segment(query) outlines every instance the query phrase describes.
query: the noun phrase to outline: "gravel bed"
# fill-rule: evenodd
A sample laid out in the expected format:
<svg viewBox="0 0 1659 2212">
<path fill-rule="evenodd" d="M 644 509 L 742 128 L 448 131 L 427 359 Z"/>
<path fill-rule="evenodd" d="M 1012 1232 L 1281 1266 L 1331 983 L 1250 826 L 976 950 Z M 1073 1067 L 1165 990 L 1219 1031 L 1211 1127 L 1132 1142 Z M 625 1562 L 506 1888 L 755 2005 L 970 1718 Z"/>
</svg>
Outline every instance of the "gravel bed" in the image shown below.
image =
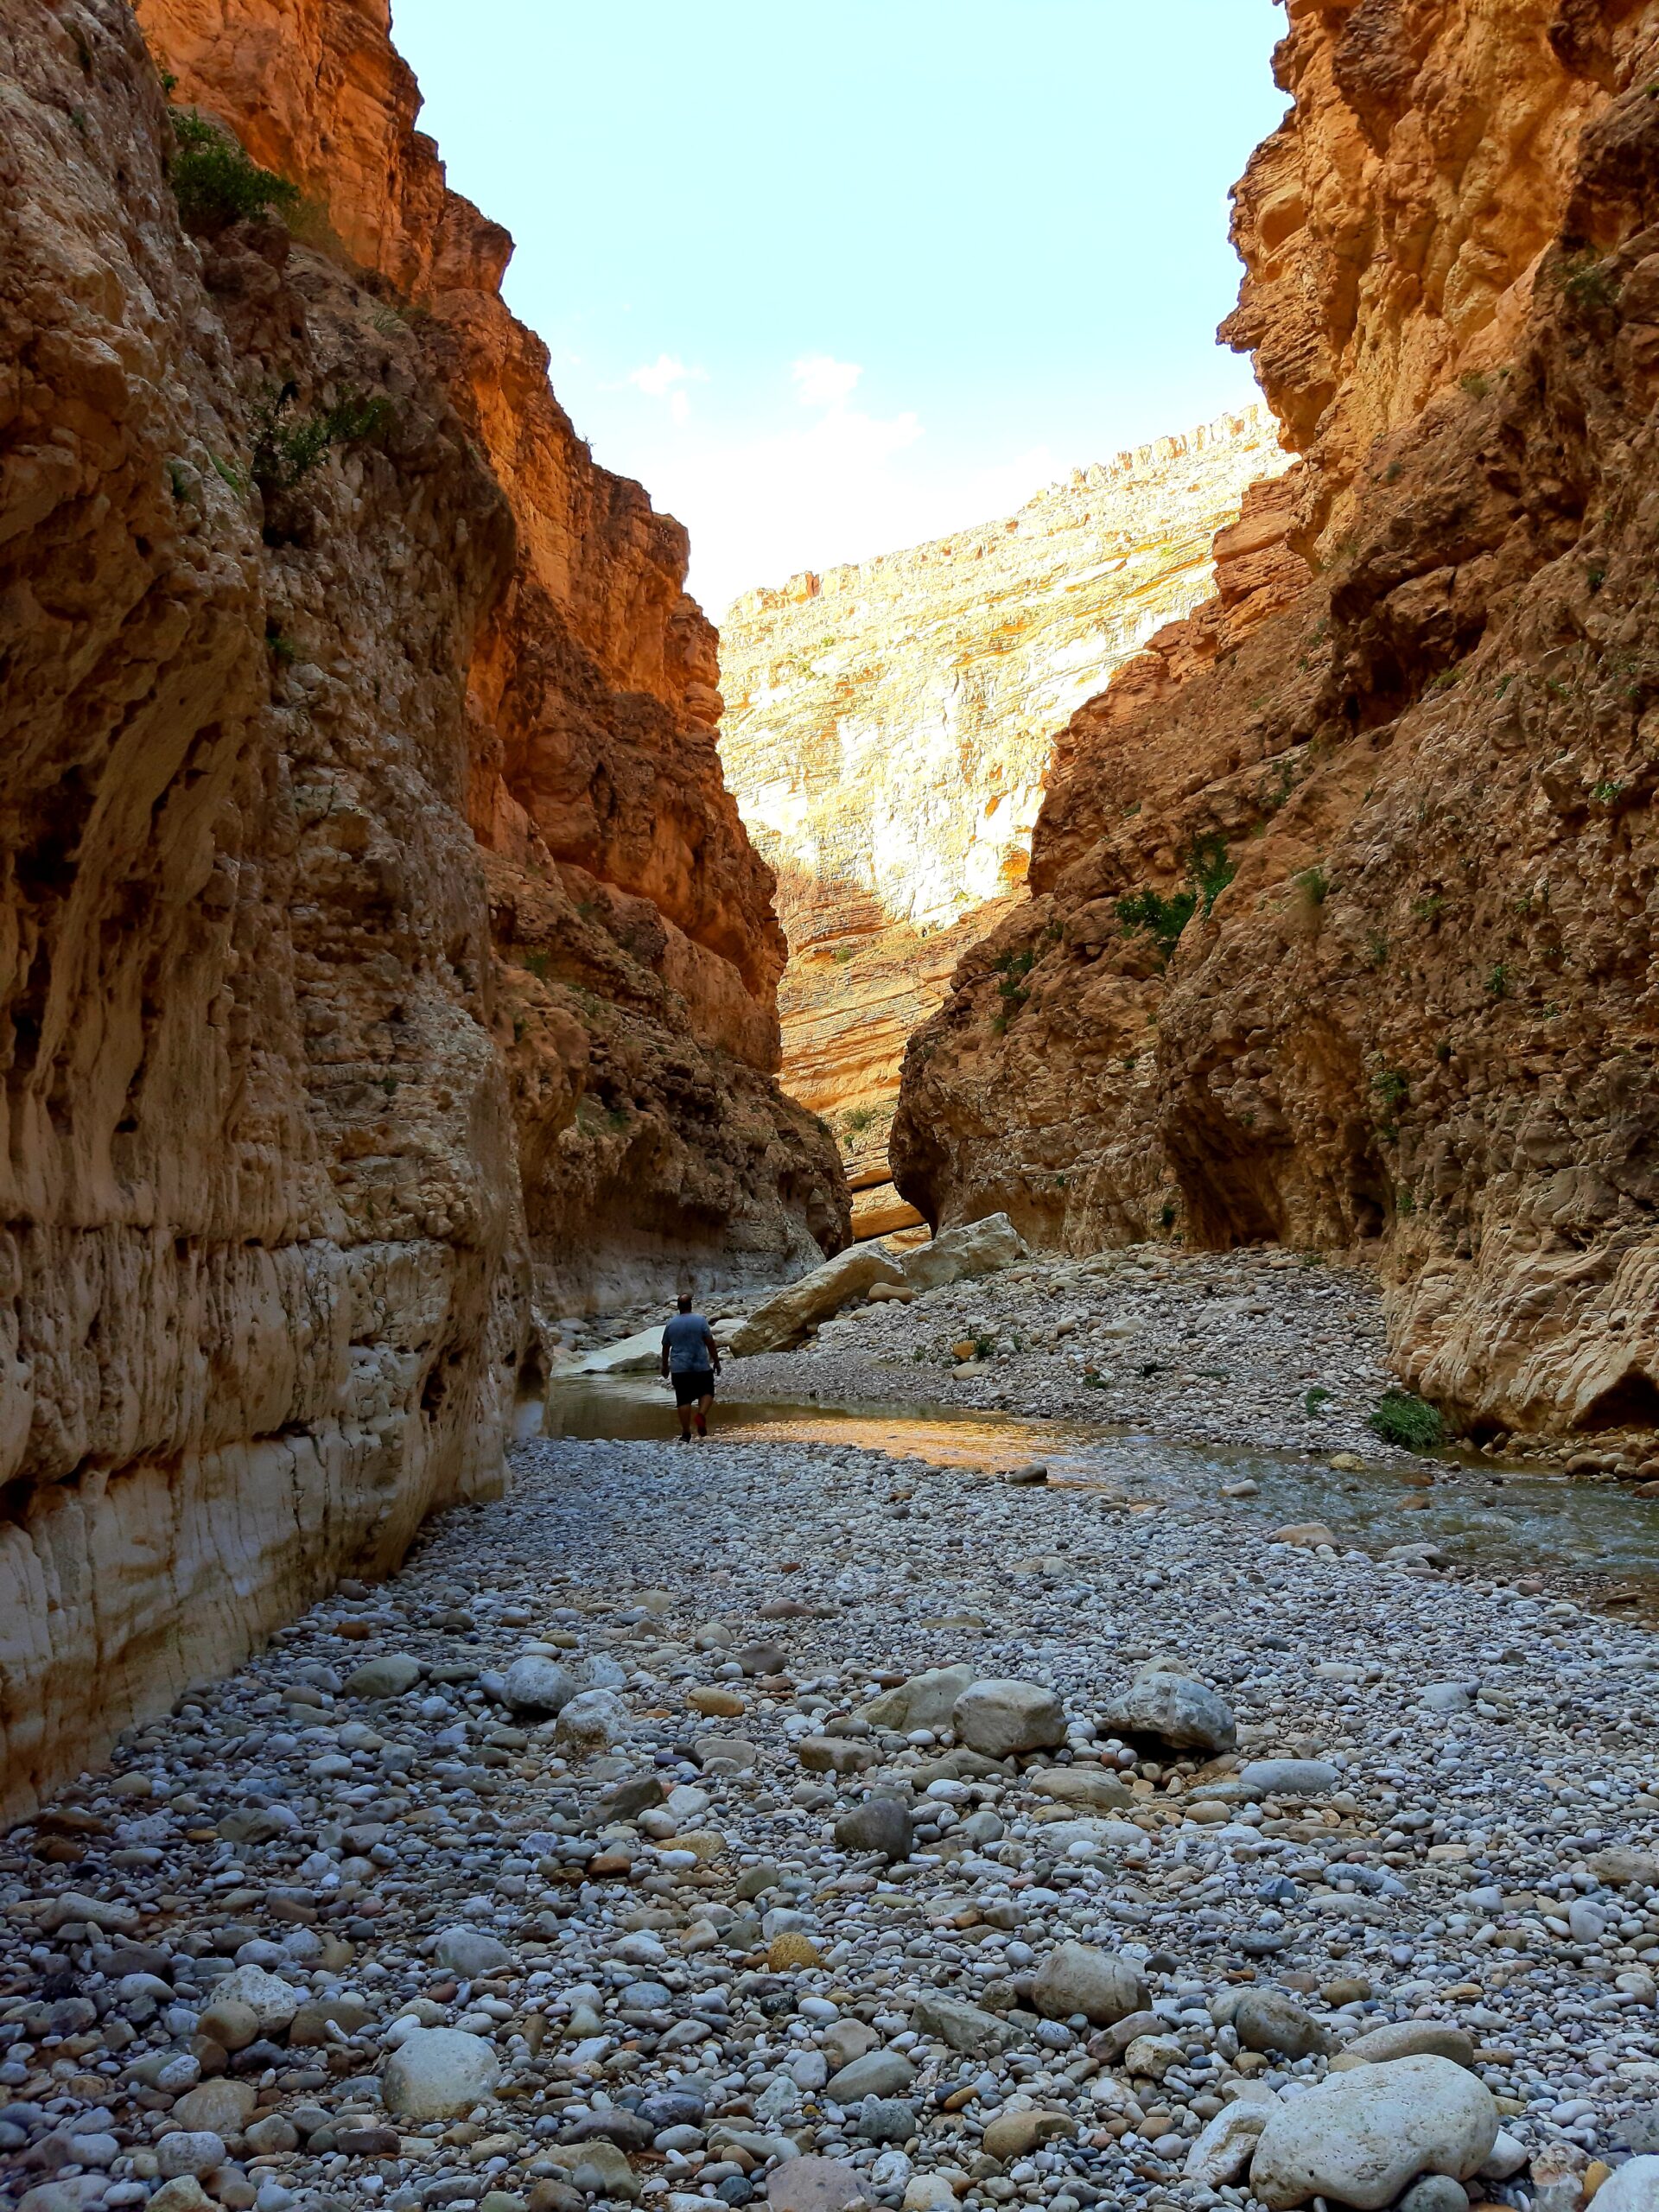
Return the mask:
<svg viewBox="0 0 1659 2212">
<path fill-rule="evenodd" d="M 1343 2069 L 1343 2046 L 1385 2025 L 1425 2076 L 1402 2132 L 1486 2126 L 1484 2174 L 1421 2185 L 1412 2212 L 1481 2201 L 1566 2212 L 1629 2155 L 1659 2150 L 1654 1964 L 1659 1961 L 1659 1647 L 1647 1634 L 1487 1583 L 1447 1583 L 1353 1554 L 1293 1548 L 1201 1507 L 1128 1520 L 1088 1491 L 1014 1487 L 849 1447 L 556 1442 L 524 1447 L 511 1500 L 448 1514 L 383 1588 L 346 1585 L 226 1682 L 195 1687 L 0 1852 L 0 2150 L 27 2212 L 450 2206 L 543 2212 L 638 2201 L 679 2212 L 770 2197 L 784 2209 L 1247 2205 L 1250 2182 L 1217 2137 L 1262 2120 L 1267 2146 L 1389 2068 Z M 875 1712 L 872 1697 L 949 1665 Z"/>
<path fill-rule="evenodd" d="M 728 1392 L 894 1402 L 923 1395 L 940 1404 L 1121 1422 L 1157 1435 L 1264 1446 L 1385 1452 L 1367 1421 L 1381 1395 L 1396 1382 L 1388 1366 L 1381 1304 L 1374 1275 L 1362 1268 L 1304 1263 L 1292 1254 L 1252 1250 L 1187 1256 L 1143 1246 L 1071 1262 L 1051 1257 L 919 1294 L 912 1303 L 867 1304 L 824 1325 L 806 1349 L 732 1362 Z"/>
</svg>

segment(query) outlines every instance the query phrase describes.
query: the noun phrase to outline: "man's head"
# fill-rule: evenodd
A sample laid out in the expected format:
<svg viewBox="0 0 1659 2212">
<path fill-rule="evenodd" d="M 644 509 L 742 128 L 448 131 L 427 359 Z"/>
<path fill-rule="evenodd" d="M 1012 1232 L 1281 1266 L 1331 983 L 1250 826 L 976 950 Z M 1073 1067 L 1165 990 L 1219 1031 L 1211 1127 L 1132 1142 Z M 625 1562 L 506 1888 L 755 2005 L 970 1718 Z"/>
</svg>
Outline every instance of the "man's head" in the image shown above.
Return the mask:
<svg viewBox="0 0 1659 2212">
<path fill-rule="evenodd" d="M 680 1293 L 677 1299 L 677 1310 L 682 1313 L 690 1313 L 692 1309 L 693 1301 L 692 1295 L 689 1293 Z"/>
</svg>

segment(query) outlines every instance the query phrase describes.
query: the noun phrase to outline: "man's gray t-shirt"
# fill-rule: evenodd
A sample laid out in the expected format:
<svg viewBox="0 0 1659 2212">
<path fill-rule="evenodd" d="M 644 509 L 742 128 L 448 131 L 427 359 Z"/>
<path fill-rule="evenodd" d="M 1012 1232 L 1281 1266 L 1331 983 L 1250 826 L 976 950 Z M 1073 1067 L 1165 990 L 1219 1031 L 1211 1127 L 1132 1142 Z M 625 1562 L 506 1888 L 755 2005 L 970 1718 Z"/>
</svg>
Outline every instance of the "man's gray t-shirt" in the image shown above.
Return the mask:
<svg viewBox="0 0 1659 2212">
<path fill-rule="evenodd" d="M 712 1359 L 708 1322 L 698 1313 L 677 1314 L 665 1325 L 663 1341 L 669 1356 L 670 1372 L 677 1374 L 712 1369 Z"/>
</svg>

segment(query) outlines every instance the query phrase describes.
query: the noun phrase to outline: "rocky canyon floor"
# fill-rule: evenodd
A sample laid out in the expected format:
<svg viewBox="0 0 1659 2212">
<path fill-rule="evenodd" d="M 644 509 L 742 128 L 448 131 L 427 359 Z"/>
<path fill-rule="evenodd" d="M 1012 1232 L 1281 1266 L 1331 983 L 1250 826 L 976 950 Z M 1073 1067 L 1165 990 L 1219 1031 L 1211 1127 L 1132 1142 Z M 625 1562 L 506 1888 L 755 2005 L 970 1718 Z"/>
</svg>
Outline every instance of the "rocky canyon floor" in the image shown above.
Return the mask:
<svg viewBox="0 0 1659 2212">
<path fill-rule="evenodd" d="M 782 1434 L 742 1441 L 537 1440 L 518 1452 L 513 1496 L 436 1520 L 402 1573 L 374 1590 L 347 1583 L 226 1681 L 197 1686 L 6 1840 L 0 1862 L 0 2143 L 24 2212 L 451 2207 L 554 2212 L 636 2201 L 675 2212 L 766 2199 L 787 2212 L 1034 2206 L 1392 2203 L 1436 2212 L 1480 2202 L 1570 2212 L 1600 2183 L 1619 2212 L 1649 2205 L 1659 2139 L 1654 1963 L 1659 1957 L 1659 1644 L 1640 1627 L 1479 1573 L 1454 1581 L 1412 1560 L 1285 1542 L 1218 1497 L 1129 1511 L 1095 1486 L 1014 1486 L 924 1458 Z M 1291 1288 L 1345 1315 L 1356 1390 L 1377 1355 L 1351 1285 L 1306 1271 Z M 1387 2171 L 1359 2177 L 1353 2162 L 1381 2100 Z M 980 1282 L 969 1303 L 1019 1295 Z"/>
</svg>

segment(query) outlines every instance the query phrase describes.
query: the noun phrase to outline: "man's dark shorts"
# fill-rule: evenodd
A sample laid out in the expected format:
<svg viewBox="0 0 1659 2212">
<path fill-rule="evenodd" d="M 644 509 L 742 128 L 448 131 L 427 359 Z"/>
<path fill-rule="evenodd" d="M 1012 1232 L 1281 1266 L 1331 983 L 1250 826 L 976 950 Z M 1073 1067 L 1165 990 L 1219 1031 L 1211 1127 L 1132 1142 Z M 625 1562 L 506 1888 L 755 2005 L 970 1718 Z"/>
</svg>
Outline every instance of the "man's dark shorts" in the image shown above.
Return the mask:
<svg viewBox="0 0 1659 2212">
<path fill-rule="evenodd" d="M 702 1369 L 677 1371 L 671 1376 L 677 1406 L 694 1404 L 705 1397 L 712 1397 L 715 1392 L 715 1377 L 711 1370 Z"/>
</svg>

